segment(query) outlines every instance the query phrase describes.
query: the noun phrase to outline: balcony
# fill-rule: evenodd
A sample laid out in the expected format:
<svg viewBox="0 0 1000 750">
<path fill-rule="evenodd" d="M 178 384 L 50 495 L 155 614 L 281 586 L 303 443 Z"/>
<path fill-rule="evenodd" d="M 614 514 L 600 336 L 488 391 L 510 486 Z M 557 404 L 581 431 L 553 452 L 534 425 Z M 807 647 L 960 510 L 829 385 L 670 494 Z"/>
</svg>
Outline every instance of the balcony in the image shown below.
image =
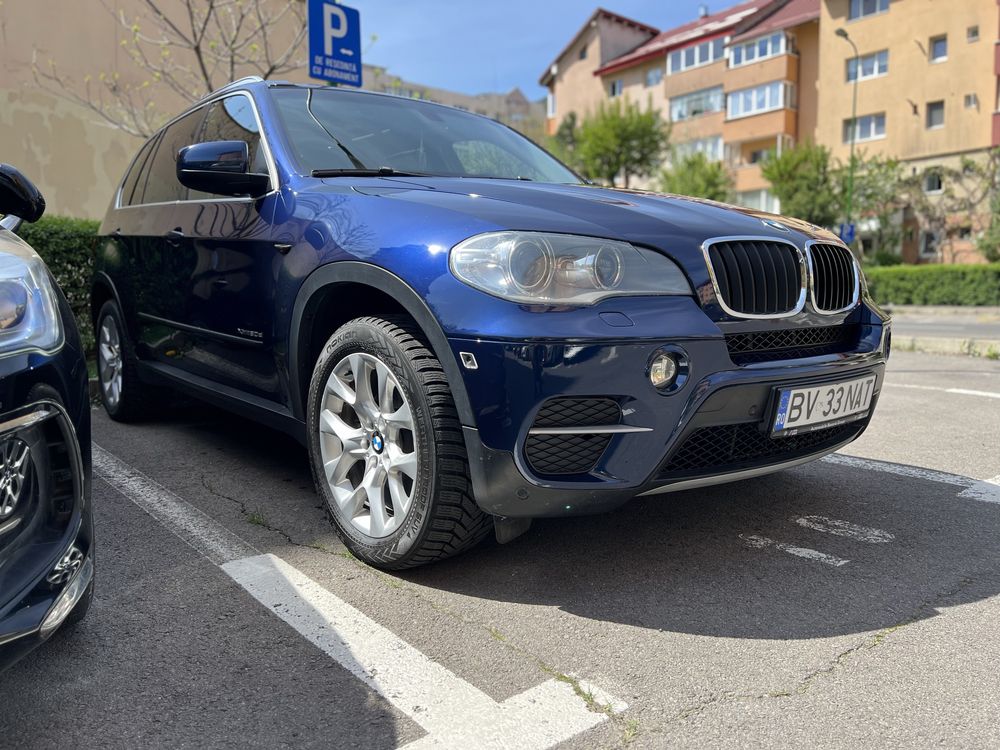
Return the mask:
<svg viewBox="0 0 1000 750">
<path fill-rule="evenodd" d="M 794 53 L 787 53 L 760 61 L 746 64 L 729 69 L 724 80 L 725 92 L 729 92 L 752 87 L 778 80 L 798 84 L 799 57 Z"/>
<path fill-rule="evenodd" d="M 758 114 L 746 116 L 734 119 L 727 119 L 723 126 L 723 138 L 728 143 L 733 142 L 737 143 L 783 136 L 795 137 L 797 130 L 797 111 L 788 107 Z"/>
</svg>

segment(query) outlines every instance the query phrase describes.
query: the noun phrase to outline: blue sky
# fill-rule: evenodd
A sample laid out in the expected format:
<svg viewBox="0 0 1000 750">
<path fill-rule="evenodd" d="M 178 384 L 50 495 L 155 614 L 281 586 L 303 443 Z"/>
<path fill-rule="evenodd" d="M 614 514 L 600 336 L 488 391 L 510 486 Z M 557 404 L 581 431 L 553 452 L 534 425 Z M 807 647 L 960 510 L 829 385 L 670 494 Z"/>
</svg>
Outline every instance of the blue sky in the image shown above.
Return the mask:
<svg viewBox="0 0 1000 750">
<path fill-rule="evenodd" d="M 595 9 L 598 3 L 585 0 L 344 0 L 344 4 L 360 10 L 366 62 L 386 67 L 397 76 L 420 83 L 470 93 L 508 90 L 518 85 L 531 98 L 541 98 L 545 92 L 536 81 L 551 60 Z M 702 0 L 600 0 L 602 7 L 661 29 L 695 19 Z M 733 4 L 736 0 L 707 3 L 712 13 Z M 368 40 L 373 33 L 379 37 L 373 45 Z"/>
</svg>

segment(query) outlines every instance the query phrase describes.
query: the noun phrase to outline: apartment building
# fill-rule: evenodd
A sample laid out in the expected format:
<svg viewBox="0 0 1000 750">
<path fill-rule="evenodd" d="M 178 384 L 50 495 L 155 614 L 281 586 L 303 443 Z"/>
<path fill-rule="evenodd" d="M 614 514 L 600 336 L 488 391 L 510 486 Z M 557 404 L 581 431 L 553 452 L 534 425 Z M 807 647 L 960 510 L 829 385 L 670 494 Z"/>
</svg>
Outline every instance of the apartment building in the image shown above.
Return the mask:
<svg viewBox="0 0 1000 750">
<path fill-rule="evenodd" d="M 762 163 L 772 151 L 779 153 L 802 139 L 811 138 L 816 128 L 818 100 L 817 89 L 820 0 L 792 0 L 770 3 L 739 26 L 729 38 L 723 89 L 725 94 L 726 110 L 722 133 L 725 146 L 725 159 L 733 172 L 737 201 L 742 205 L 778 212 L 780 207 L 761 171 Z"/>
<path fill-rule="evenodd" d="M 561 78 L 543 76 L 542 82 L 559 101 L 572 103 L 550 113 L 549 133 L 574 106 L 580 118 L 603 102 L 619 96 L 659 109 L 672 123 L 673 156 L 700 151 L 732 168 L 738 204 L 777 212 L 781 209 L 760 169 L 767 155 L 807 140 L 828 146 L 837 160 L 848 161 L 852 133 L 860 150 L 899 158 L 911 174 L 922 174 L 928 166 L 958 166 L 964 156 L 980 157 L 1000 142 L 998 0 L 795 0 L 760 0 L 741 3 L 712 14 L 704 6 L 697 20 L 656 34 L 599 66 L 580 67 L 565 50 L 559 61 Z M 909 262 L 939 258 L 940 237 L 920 226 L 912 211 L 904 211 L 902 253 Z M 987 217 L 957 217 L 950 260 L 975 261 L 974 238 Z M 928 194 L 942 193 L 946 187 L 931 174 L 926 185 Z M 850 120 L 854 86 L 858 91 L 857 120 Z M 872 229 L 862 221 L 859 230 Z"/>
<path fill-rule="evenodd" d="M 1000 58 L 998 43 L 998 0 L 959 0 L 947 3 L 928 0 L 823 0 L 819 22 L 818 111 L 822 114 L 815 125 L 815 140 L 830 147 L 835 157 L 846 161 L 850 152 L 852 93 L 857 86 L 857 117 L 854 127 L 857 147 L 870 154 L 883 154 L 904 160 L 906 171 L 917 175 L 938 164 L 958 168 L 963 157 L 981 158 L 992 146 L 1000 145 L 1000 117 L 997 113 Z M 902 256 L 909 262 L 938 260 L 944 239 L 920 224 L 911 211 L 903 214 Z M 963 262 L 978 260 L 973 239 L 987 218 L 984 214 L 954 217 L 948 260 Z M 947 186 L 932 173 L 926 176 L 924 190 L 931 196 L 942 193 Z"/>
<path fill-rule="evenodd" d="M 735 27 L 758 12 L 767 0 L 751 0 L 715 14 L 703 12 L 697 20 L 661 33 L 638 47 L 598 68 L 594 75 L 600 78 L 605 96 L 612 99 L 621 96 L 642 106 L 653 106 L 672 121 L 673 155 L 677 158 L 699 150 L 712 159 L 723 159 L 724 127 L 726 116 L 726 103 L 724 89 L 727 65 L 725 55 L 726 42 Z"/>
<path fill-rule="evenodd" d="M 593 112 L 606 97 L 603 83 L 596 73 L 603 66 L 659 34 L 658 29 L 598 7 L 546 69 L 539 81 L 540 85 L 548 88 L 546 113 L 548 134 L 554 134 L 565 117 L 571 113 L 582 119 Z"/>
</svg>

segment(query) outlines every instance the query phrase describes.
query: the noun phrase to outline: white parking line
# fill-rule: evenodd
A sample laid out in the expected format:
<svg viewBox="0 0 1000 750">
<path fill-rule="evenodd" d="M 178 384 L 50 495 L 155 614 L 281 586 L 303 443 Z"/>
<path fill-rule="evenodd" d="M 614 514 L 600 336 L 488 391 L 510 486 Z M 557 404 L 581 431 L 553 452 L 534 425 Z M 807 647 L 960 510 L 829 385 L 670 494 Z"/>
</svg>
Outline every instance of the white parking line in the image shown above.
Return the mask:
<svg viewBox="0 0 1000 750">
<path fill-rule="evenodd" d="M 95 472 L 106 482 L 217 565 L 254 598 L 428 732 L 426 736 L 405 746 L 409 750 L 428 748 L 509 748 L 546 750 L 608 720 L 607 714 L 589 710 L 572 685 L 552 678 L 500 704 L 277 557 L 262 553 L 161 485 L 95 444 L 93 450 Z M 589 684 L 579 683 L 583 690 L 593 695 L 595 701 L 619 713 L 628 706 Z"/>
<path fill-rule="evenodd" d="M 812 515 L 798 518 L 794 521 L 801 526 L 825 533 L 850 538 L 858 541 L 870 543 L 887 543 L 893 541 L 894 536 L 888 532 L 877 528 L 863 526 L 836 519 L 831 519 L 823 516 Z"/>
<path fill-rule="evenodd" d="M 1000 392 L 984 391 L 968 389 L 939 387 L 914 384 L 909 384 L 897 383 L 889 381 L 886 385 L 893 387 L 941 392 L 960 395 L 974 396 L 990 398 L 996 399 L 1000 399 Z"/>
<path fill-rule="evenodd" d="M 1000 504 L 1000 477 L 984 481 L 924 468 L 885 462 L 839 454 L 832 454 L 823 458 L 823 462 L 854 468 L 880 472 L 956 486 L 964 488 L 957 497 L 984 502 Z"/>
<path fill-rule="evenodd" d="M 839 567 L 847 564 L 851 561 L 811 549 L 776 541 L 772 539 L 756 535 L 749 535 L 739 534 L 740 538 L 753 548 L 757 549 L 774 548 L 792 555 L 823 563 L 835 567 Z"/>
</svg>

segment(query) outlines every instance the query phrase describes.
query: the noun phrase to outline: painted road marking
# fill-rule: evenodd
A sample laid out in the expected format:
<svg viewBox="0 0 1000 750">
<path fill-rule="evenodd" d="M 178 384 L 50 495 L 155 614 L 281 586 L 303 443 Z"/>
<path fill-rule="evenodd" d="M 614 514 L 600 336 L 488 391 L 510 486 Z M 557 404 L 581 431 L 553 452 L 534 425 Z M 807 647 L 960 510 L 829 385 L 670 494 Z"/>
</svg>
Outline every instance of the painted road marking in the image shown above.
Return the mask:
<svg viewBox="0 0 1000 750">
<path fill-rule="evenodd" d="M 823 462 L 854 468 L 887 473 L 917 479 L 953 485 L 963 488 L 957 497 L 984 502 L 1000 504 L 1000 477 L 984 481 L 924 468 L 885 462 L 839 454 L 831 454 L 822 458 Z"/>
<path fill-rule="evenodd" d="M 739 534 L 740 538 L 753 548 L 758 549 L 774 548 L 792 555 L 819 562 L 835 567 L 840 567 L 849 563 L 849 560 L 841 558 L 814 550 L 776 541 L 772 539 L 756 535 L 749 535 Z"/>
<path fill-rule="evenodd" d="M 887 543 L 893 541 L 894 536 L 888 532 L 880 529 L 858 525 L 846 521 L 813 515 L 794 519 L 796 523 L 804 527 L 821 532 L 853 539 L 857 541 L 872 543 Z"/>
<path fill-rule="evenodd" d="M 222 568 L 264 606 L 394 704 L 428 732 L 428 738 L 411 744 L 420 747 L 476 748 L 510 746 L 548 748 L 600 723 L 605 716 L 587 710 L 570 685 L 553 680 L 501 704 L 446 669 L 273 554 L 226 562 Z M 597 702 L 614 704 L 614 700 L 595 690 Z"/>
<path fill-rule="evenodd" d="M 572 685 L 553 678 L 500 704 L 276 556 L 261 553 L 217 522 L 127 463 L 95 444 L 92 458 L 97 475 L 214 563 L 255 599 L 421 726 L 429 734 L 405 747 L 409 750 L 429 748 L 509 748 L 546 750 L 608 720 L 607 714 L 589 710 Z M 614 712 L 624 711 L 628 706 L 590 684 L 580 682 L 580 687 Z"/>
<path fill-rule="evenodd" d="M 996 399 L 1000 399 L 1000 392 L 984 391 L 968 389 L 939 387 L 914 384 L 907 384 L 888 382 L 885 384 L 893 387 L 933 391 L 962 395 L 983 397 Z"/>
</svg>

